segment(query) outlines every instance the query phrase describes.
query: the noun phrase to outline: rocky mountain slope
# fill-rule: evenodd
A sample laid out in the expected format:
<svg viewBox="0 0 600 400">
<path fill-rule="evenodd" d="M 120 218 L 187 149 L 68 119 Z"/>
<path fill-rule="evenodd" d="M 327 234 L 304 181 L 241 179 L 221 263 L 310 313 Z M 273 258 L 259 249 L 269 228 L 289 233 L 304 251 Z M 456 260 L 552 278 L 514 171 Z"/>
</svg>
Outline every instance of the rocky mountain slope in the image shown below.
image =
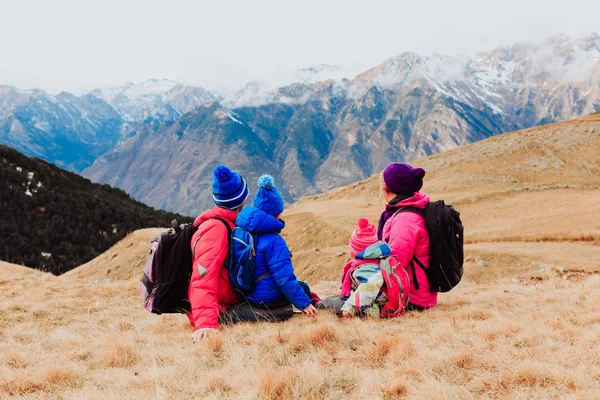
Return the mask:
<svg viewBox="0 0 600 400">
<path fill-rule="evenodd" d="M 8 86 L 0 86 L 0 143 L 14 147 L 27 155 L 38 157 L 73 171 L 80 172 L 91 164 L 101 155 L 112 149 L 122 140 L 126 139 L 131 132 L 141 129 L 144 125 L 175 120 L 196 107 L 216 99 L 211 93 L 201 88 L 185 86 L 169 80 L 151 80 L 138 84 L 128 83 L 121 87 L 94 91 L 81 97 L 64 92 L 54 96 L 39 90 L 21 90 Z"/>
<path fill-rule="evenodd" d="M 205 89 L 198 87 L 185 86 L 177 82 L 165 79 L 152 79 L 138 84 L 128 82 L 123 86 L 91 91 L 91 95 L 102 99 L 117 109 L 127 121 L 144 120 L 149 118 L 163 120 L 173 120 L 203 104 L 217 100 L 217 97 Z"/>
<path fill-rule="evenodd" d="M 586 274 L 600 269 L 600 221 L 591 217 L 600 214 L 600 113 L 587 117 L 500 135 L 472 144 L 413 161 L 427 171 L 423 190 L 435 200 L 442 199 L 459 209 L 466 231 L 466 247 L 470 253 L 468 273 L 472 279 L 489 282 L 502 274 L 522 280 L 541 275 L 582 271 Z M 283 215 L 287 225 L 282 234 L 293 251 L 295 268 L 299 275 L 309 277 L 314 281 L 336 279 L 346 257 L 348 238 L 360 217 L 367 217 L 376 225 L 382 208 L 379 191 L 379 174 L 365 180 L 321 194 L 306 197 L 288 207 Z M 114 249 L 84 266 L 70 272 L 71 276 L 100 279 L 105 276 L 105 266 L 118 270 L 123 279 L 135 278 L 142 265 L 147 245 L 139 238 L 151 239 L 157 231 L 145 230 L 131 235 Z M 502 263 L 507 260 L 519 260 L 509 266 Z"/>
<path fill-rule="evenodd" d="M 425 58 L 409 52 L 393 58 L 351 80 L 299 83 L 269 91 L 255 82 L 222 103 L 195 110 L 185 121 L 203 121 L 199 124 L 170 123 L 151 129 L 144 127 L 127 142 L 99 159 L 83 173 L 92 179 L 123 187 L 134 196 L 156 206 L 192 213 L 210 204 L 210 192 L 205 190 L 210 180 L 210 169 L 218 162 L 233 164 L 247 177 L 264 172 L 273 173 L 291 201 L 304 195 L 321 192 L 365 178 L 378 171 L 391 161 L 411 160 L 480 140 L 501 133 L 584 115 L 600 110 L 600 36 L 595 34 L 584 38 L 557 37 L 537 45 L 520 45 L 458 57 L 436 55 Z M 190 138 L 211 137 L 210 145 Z M 162 172 L 156 175 L 150 172 L 149 165 Z M 185 135 L 173 134 L 184 129 Z M 177 160 L 175 154 L 187 155 Z"/>
<path fill-rule="evenodd" d="M 104 101 L 89 95 L 77 97 L 67 93 L 52 96 L 40 90 L 22 91 L 12 87 L 0 86 L 0 143 L 11 146 L 28 155 L 42 158 L 69 170 L 80 171 L 92 164 L 98 156 L 113 148 L 119 140 L 122 123 L 122 117 L 114 108 Z"/>
<path fill-rule="evenodd" d="M 400 54 L 352 79 L 316 81 L 318 77 L 336 76 L 341 70 L 337 66 L 319 65 L 298 71 L 295 83 L 272 90 L 255 81 L 230 97 L 221 98 L 200 88 L 185 86 L 169 80 L 154 80 L 95 91 L 79 97 L 64 93 L 53 96 L 38 90 L 24 91 L 9 87 L 0 87 L 0 142 L 84 175 L 94 180 L 122 188 L 138 199 L 154 206 L 191 214 L 210 205 L 210 170 L 219 162 L 235 165 L 250 181 L 264 171 L 273 174 L 289 202 L 363 179 L 380 170 L 391 161 L 412 160 L 477 141 L 500 133 L 582 116 L 600 110 L 600 36 L 593 34 L 586 37 L 557 36 L 539 44 L 523 44 L 462 56 Z"/>
<path fill-rule="evenodd" d="M 27 157 L 13 149 L 0 144 L 0 180 L 2 187 L 0 194 L 0 259 L 57 274 L 63 273 L 98 256 L 135 229 L 159 226 L 168 226 L 172 219 L 177 218 L 184 223 L 185 218 L 180 215 L 155 210 L 134 200 L 121 190 L 104 185 L 100 185 L 41 160 Z"/>
</svg>

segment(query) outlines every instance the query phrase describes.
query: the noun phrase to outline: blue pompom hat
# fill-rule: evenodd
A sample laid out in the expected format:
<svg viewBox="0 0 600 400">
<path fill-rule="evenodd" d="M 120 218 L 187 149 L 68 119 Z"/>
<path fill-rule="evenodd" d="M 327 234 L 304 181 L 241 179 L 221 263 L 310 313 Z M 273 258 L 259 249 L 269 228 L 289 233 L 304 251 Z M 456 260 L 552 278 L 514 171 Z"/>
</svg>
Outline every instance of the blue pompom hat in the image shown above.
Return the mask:
<svg viewBox="0 0 600 400">
<path fill-rule="evenodd" d="M 244 204 L 249 195 L 249 189 L 244 179 L 236 172 L 223 165 L 218 165 L 214 171 L 214 176 L 212 180 L 213 199 L 214 199 L 216 205 L 224 208 L 233 209 L 237 208 Z"/>
<path fill-rule="evenodd" d="M 273 178 L 269 175 L 264 175 L 258 179 L 258 186 L 259 188 L 254 200 L 254 207 L 263 211 L 275 217 L 277 217 L 283 213 L 284 209 L 284 203 L 281 195 L 277 188 L 274 185 Z"/>
</svg>

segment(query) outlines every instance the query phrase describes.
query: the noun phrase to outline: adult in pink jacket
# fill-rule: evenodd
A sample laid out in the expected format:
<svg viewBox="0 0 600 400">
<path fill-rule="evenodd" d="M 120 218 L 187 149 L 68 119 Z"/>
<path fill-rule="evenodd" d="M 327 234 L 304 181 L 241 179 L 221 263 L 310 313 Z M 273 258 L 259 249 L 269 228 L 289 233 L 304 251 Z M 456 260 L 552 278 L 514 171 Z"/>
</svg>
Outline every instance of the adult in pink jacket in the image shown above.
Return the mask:
<svg viewBox="0 0 600 400">
<path fill-rule="evenodd" d="M 430 243 L 423 216 L 413 212 L 396 212 L 402 207 L 410 207 L 422 209 L 430 202 L 430 197 L 426 194 L 420 192 L 423 185 L 424 169 L 416 168 L 404 163 L 392 163 L 385 168 L 381 176 L 381 193 L 386 202 L 386 206 L 381 216 L 378 227 L 378 239 L 388 243 L 393 252 L 412 278 L 411 262 L 414 256 L 425 266 L 429 266 L 430 250 Z M 431 292 L 426 273 L 416 264 L 415 269 L 418 286 L 412 281 L 411 286 L 409 310 L 424 310 L 437 304 L 437 292 Z"/>
</svg>

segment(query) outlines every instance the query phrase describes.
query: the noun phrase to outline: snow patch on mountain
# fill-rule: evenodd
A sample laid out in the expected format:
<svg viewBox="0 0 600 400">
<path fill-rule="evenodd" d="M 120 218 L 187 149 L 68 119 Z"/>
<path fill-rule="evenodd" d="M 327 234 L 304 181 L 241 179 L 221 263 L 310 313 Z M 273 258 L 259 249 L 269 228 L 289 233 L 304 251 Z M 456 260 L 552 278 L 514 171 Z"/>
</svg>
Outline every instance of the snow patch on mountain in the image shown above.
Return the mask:
<svg viewBox="0 0 600 400">
<path fill-rule="evenodd" d="M 241 125 L 243 125 L 245 124 L 233 116 L 233 112 L 229 111 L 228 116 L 231 120 Z"/>
<path fill-rule="evenodd" d="M 201 105 L 219 100 L 218 96 L 200 87 L 186 86 L 178 82 L 167 79 L 152 79 L 136 84 L 130 82 L 122 86 L 103 89 L 97 89 L 88 94 L 105 101 L 120 114 L 124 121 L 131 122 L 148 118 L 160 120 L 175 120 L 184 114 Z"/>
<path fill-rule="evenodd" d="M 146 81 L 136 84 L 129 82 L 122 86 L 113 87 L 104 89 L 97 89 L 92 92 L 92 94 L 110 103 L 115 101 L 118 97 L 123 96 L 132 100 L 145 101 L 166 93 L 178 85 L 178 83 L 174 81 L 166 79 L 150 79 Z"/>
</svg>

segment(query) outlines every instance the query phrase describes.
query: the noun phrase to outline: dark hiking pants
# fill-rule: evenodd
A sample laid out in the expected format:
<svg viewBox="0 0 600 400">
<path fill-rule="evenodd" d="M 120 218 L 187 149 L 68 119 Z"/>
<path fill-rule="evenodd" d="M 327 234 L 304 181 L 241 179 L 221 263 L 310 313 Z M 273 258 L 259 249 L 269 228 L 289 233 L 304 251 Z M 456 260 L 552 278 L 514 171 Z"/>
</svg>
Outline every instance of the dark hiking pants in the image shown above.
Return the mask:
<svg viewBox="0 0 600 400">
<path fill-rule="evenodd" d="M 231 324 L 239 322 L 275 322 L 287 320 L 293 316 L 293 308 L 288 299 L 283 296 L 275 301 L 255 303 L 249 301 L 237 304 L 228 309 L 219 316 L 219 324 Z M 308 284 L 302 281 L 297 281 L 308 296 L 310 292 Z"/>
</svg>

